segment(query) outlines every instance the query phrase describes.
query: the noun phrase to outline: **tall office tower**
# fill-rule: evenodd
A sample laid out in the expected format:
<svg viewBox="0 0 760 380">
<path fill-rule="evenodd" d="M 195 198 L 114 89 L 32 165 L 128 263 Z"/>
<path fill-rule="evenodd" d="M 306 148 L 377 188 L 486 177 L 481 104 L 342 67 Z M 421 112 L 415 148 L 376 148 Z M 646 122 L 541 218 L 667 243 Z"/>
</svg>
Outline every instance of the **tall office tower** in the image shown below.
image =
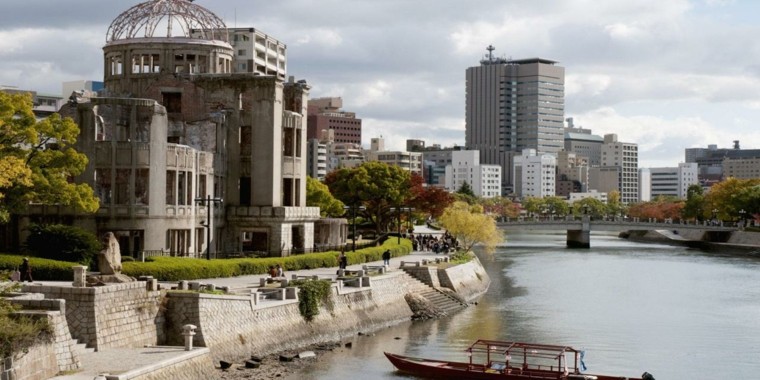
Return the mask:
<svg viewBox="0 0 760 380">
<path fill-rule="evenodd" d="M 639 190 L 638 185 L 638 144 L 619 142 L 616 134 L 608 134 L 604 136 L 604 143 L 601 150 L 601 169 L 603 169 L 617 168 L 617 189 L 620 193 L 621 201 L 625 204 L 637 202 Z M 595 188 L 601 191 L 610 191 L 601 186 Z"/>
<path fill-rule="evenodd" d="M 502 165 L 502 193 L 506 195 L 513 191 L 512 175 L 513 157 L 525 149 L 534 149 L 539 154 L 547 153 L 556 155 L 564 146 L 564 68 L 556 65 L 557 62 L 545 59 L 535 58 L 514 60 L 493 57 L 494 47 L 488 46 L 488 53 L 478 66 L 468 68 L 466 72 L 466 148 L 481 151 L 481 163 Z"/>
<path fill-rule="evenodd" d="M 325 98 L 318 98 L 309 100 L 307 123 L 307 138 L 311 139 L 318 138 L 322 135 L 322 131 L 333 130 L 334 142 L 339 143 L 351 143 L 361 145 L 362 131 L 362 120 L 357 118 L 355 113 L 340 110 L 343 104 L 341 97 L 327 97 Z"/>
</svg>

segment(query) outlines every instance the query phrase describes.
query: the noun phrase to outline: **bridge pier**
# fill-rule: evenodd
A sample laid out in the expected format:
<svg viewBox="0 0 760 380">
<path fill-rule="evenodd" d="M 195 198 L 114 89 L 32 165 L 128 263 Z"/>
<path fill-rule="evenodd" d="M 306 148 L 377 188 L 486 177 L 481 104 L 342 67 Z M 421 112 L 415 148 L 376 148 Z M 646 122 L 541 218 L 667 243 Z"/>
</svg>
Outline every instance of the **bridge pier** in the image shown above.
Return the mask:
<svg viewBox="0 0 760 380">
<path fill-rule="evenodd" d="M 586 230 L 567 230 L 567 238 L 566 242 L 568 248 L 590 248 L 590 231 Z"/>
<path fill-rule="evenodd" d="M 582 221 L 581 230 L 568 229 L 566 243 L 568 248 L 582 248 L 586 249 L 590 248 L 590 218 L 587 216 L 583 216 Z"/>
</svg>

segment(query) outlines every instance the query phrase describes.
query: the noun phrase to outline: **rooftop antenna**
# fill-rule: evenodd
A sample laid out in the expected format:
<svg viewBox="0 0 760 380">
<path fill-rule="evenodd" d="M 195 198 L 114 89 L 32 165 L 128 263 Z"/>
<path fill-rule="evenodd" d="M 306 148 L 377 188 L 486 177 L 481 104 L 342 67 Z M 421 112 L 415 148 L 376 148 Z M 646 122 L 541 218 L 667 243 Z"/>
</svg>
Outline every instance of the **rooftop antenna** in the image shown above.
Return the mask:
<svg viewBox="0 0 760 380">
<path fill-rule="evenodd" d="M 491 45 L 489 43 L 489 46 L 485 49 L 489 51 L 488 56 L 488 58 L 491 63 L 493 60 L 493 52 L 495 49 L 496 48 Z"/>
</svg>

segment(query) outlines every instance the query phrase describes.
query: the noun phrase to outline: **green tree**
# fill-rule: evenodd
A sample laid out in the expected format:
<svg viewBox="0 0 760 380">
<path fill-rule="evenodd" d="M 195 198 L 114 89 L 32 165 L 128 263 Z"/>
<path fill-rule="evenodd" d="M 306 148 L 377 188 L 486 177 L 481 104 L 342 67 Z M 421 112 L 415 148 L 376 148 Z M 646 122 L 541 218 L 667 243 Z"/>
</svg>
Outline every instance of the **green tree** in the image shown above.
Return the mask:
<svg viewBox="0 0 760 380">
<path fill-rule="evenodd" d="M 101 250 L 102 245 L 92 233 L 78 227 L 66 225 L 33 225 L 29 227 L 30 234 L 26 241 L 26 248 L 35 256 L 55 260 L 77 262 L 86 265 L 90 265 L 95 255 Z"/>
<path fill-rule="evenodd" d="M 387 229 L 391 221 L 395 219 L 396 214 L 390 208 L 405 205 L 411 198 L 411 177 L 409 172 L 397 166 L 393 166 L 377 161 L 370 161 L 353 168 L 344 168 L 331 172 L 326 178 L 325 182 L 333 195 L 347 205 L 363 205 L 366 209 L 363 216 L 376 225 L 377 232 Z"/>
<path fill-rule="evenodd" d="M 693 184 L 688 187 L 687 192 L 687 197 L 682 212 L 682 217 L 685 219 L 695 219 L 699 221 L 704 220 L 705 211 L 703 190 L 701 185 L 697 184 Z"/>
<path fill-rule="evenodd" d="M 471 187 L 468 182 L 464 181 L 460 187 L 457 191 L 457 193 L 472 197 L 476 197 Z"/>
<path fill-rule="evenodd" d="M 624 205 L 622 204 L 620 191 L 614 190 L 608 193 L 607 204 L 607 212 L 609 215 L 616 216 L 625 214 L 626 210 Z"/>
<path fill-rule="evenodd" d="M 525 197 L 522 202 L 522 206 L 524 210 L 531 214 L 542 214 L 545 204 L 544 198 L 532 197 Z"/>
<path fill-rule="evenodd" d="M 573 213 L 576 215 L 588 215 L 592 217 L 598 218 L 604 216 L 607 211 L 607 205 L 603 202 L 595 198 L 591 198 L 589 197 L 573 202 Z"/>
<path fill-rule="evenodd" d="M 330 193 L 329 188 L 318 180 L 311 177 L 307 176 L 307 184 L 306 188 L 307 194 L 306 205 L 310 207 L 320 207 L 320 215 L 323 217 L 337 217 L 341 216 L 345 213 L 344 208 L 344 204 Z"/>
<path fill-rule="evenodd" d="M 561 216 L 566 216 L 569 212 L 569 206 L 567 202 L 564 198 L 560 197 L 552 196 L 554 197 L 544 197 L 544 207 L 543 212 L 550 215 Z"/>
<path fill-rule="evenodd" d="M 444 228 L 454 237 L 458 240 L 463 250 L 468 251 L 477 244 L 483 244 L 487 252 L 492 252 L 498 244 L 503 241 L 503 234 L 497 227 L 494 218 L 479 212 L 480 208 L 472 206 L 464 202 L 456 202 L 445 210 L 439 221 Z"/>
<path fill-rule="evenodd" d="M 29 203 L 56 204 L 73 207 L 79 212 L 95 212 L 100 205 L 90 185 L 73 183 L 72 178 L 82 173 L 88 162 L 86 155 L 76 151 L 73 147 L 79 134 L 79 128 L 71 118 L 62 118 L 56 113 L 45 119 L 38 121 L 32 111 L 32 99 L 30 94 L 9 94 L 0 92 L 0 223 L 7 223 L 10 214 L 24 209 Z"/>
</svg>

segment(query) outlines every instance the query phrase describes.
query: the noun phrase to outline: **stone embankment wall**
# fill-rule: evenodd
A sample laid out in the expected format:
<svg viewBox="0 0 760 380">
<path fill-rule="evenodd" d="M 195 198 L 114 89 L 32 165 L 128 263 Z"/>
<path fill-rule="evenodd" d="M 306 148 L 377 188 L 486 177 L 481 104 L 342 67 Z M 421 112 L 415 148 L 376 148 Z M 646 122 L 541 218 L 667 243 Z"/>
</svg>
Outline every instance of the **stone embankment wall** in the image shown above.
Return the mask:
<svg viewBox="0 0 760 380">
<path fill-rule="evenodd" d="M 478 258 L 474 257 L 470 262 L 464 264 L 456 265 L 444 268 L 438 268 L 434 265 L 428 266 L 423 265 L 415 266 L 404 266 L 404 270 L 415 278 L 427 285 L 436 288 L 441 287 L 451 289 L 464 299 L 469 302 L 483 294 L 488 288 L 490 284 L 490 279 Z"/>
<path fill-rule="evenodd" d="M 333 307 L 320 307 L 320 313 L 309 323 L 300 315 L 297 300 L 277 302 L 273 306 L 257 305 L 251 297 L 211 295 L 173 292 L 168 293 L 167 330 L 168 344 L 179 344 L 181 325 L 192 324 L 199 327 L 193 344 L 210 348 L 213 360 L 231 360 L 257 354 L 266 354 L 313 344 L 339 340 L 346 336 L 354 335 L 358 332 L 376 329 L 410 319 L 413 314 L 403 296 L 408 293 L 421 291 L 426 286 L 400 271 L 371 278 L 371 287 L 356 288 L 333 286 Z"/>
<path fill-rule="evenodd" d="M 6 358 L 0 362 L 0 380 L 44 380 L 53 377 L 59 372 L 56 357 L 56 349 L 54 343 L 46 342 L 34 345 L 25 353 L 19 354 L 17 358 Z"/>
<path fill-rule="evenodd" d="M 676 229 L 664 231 L 647 231 L 643 233 L 630 233 L 629 239 L 633 240 L 642 241 L 672 243 L 685 244 L 690 241 L 695 242 L 702 242 L 701 247 L 710 249 L 731 248 L 745 250 L 760 250 L 760 233 L 756 232 L 738 231 L 730 232 L 730 237 L 724 242 L 711 242 L 707 233 L 703 230 L 681 229 L 683 230 Z M 672 232 L 677 230 L 677 234 Z"/>
<path fill-rule="evenodd" d="M 24 285 L 23 291 L 29 293 L 41 293 L 47 299 L 61 299 L 65 301 L 65 314 L 71 336 L 91 348 L 100 349 L 115 347 L 141 347 L 145 345 L 156 345 L 163 341 L 163 313 L 161 304 L 163 297 L 161 291 L 149 291 L 145 281 L 134 282 L 97 287 L 65 287 L 30 285 Z"/>
<path fill-rule="evenodd" d="M 201 349 L 195 348 L 193 351 L 182 357 L 172 361 L 162 363 L 162 366 L 155 368 L 151 367 L 116 375 L 105 376 L 107 380 L 129 379 L 134 380 L 165 380 L 188 379 L 213 379 L 218 377 L 218 373 L 213 364 L 209 355 L 209 350 L 205 348 Z"/>
<path fill-rule="evenodd" d="M 438 276 L 441 286 L 451 289 L 468 301 L 471 301 L 485 293 L 490 285 L 491 280 L 477 257 L 467 263 L 446 268 L 438 271 Z"/>
</svg>

